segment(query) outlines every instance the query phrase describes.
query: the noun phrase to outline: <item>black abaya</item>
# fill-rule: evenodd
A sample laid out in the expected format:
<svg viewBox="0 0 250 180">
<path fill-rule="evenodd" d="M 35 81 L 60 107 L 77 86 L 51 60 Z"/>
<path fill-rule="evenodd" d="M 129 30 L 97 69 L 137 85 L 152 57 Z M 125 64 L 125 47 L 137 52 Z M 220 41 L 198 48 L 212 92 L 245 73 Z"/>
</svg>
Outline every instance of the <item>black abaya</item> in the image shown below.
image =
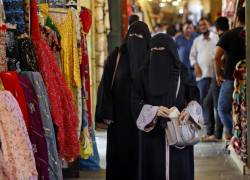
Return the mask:
<svg viewBox="0 0 250 180">
<path fill-rule="evenodd" d="M 101 105 L 99 109 L 99 117 L 107 122 L 108 121 L 112 123 L 108 125 L 107 140 L 107 153 L 106 180 L 138 180 L 138 131 L 136 123 L 132 117 L 131 104 L 131 95 L 132 83 L 134 76 L 138 71 L 140 67 L 144 64 L 146 54 L 149 46 L 150 34 L 148 27 L 144 22 L 139 21 L 130 26 L 125 42 L 119 49 L 117 48 L 110 56 L 105 67 L 103 77 L 103 91 Z M 116 71 L 115 69 L 117 60 L 118 51 L 120 55 L 119 61 Z M 112 79 L 115 73 L 114 80 Z"/>
<path fill-rule="evenodd" d="M 126 49 L 126 45 L 122 45 L 120 52 L 120 58 L 119 65 L 117 69 L 115 78 L 113 86 L 111 91 L 109 91 L 111 84 L 117 56 L 118 52 L 118 48 L 113 52 L 109 58 L 107 64 L 105 68 L 104 77 L 104 93 L 103 110 L 101 116 L 105 119 L 114 121 L 109 125 L 107 133 L 107 155 L 106 178 L 108 180 L 137 180 L 138 164 L 138 130 L 136 126 L 135 121 L 133 121 L 131 109 L 131 88 L 132 82 L 130 74 L 130 68 L 127 47 Z"/>
<path fill-rule="evenodd" d="M 198 89 L 193 82 L 191 82 L 187 79 L 188 75 L 187 70 L 183 65 L 181 65 L 180 72 L 181 77 L 181 81 L 179 93 L 177 100 L 167 93 L 163 95 L 157 96 L 153 96 L 150 91 L 149 84 L 149 66 L 145 67 L 139 72 L 135 81 L 134 82 L 134 88 L 132 100 L 134 118 L 137 118 L 144 104 L 149 104 L 155 106 L 164 106 L 168 108 L 175 106 L 181 111 L 184 109 L 191 100 L 199 101 L 199 93 Z M 140 154 L 139 165 L 139 180 L 166 180 L 166 147 L 165 136 L 166 120 L 162 119 L 158 119 L 157 123 L 154 129 L 150 132 L 139 131 L 139 141 L 140 145 L 139 150 Z M 170 166 L 169 173 L 169 180 L 194 180 L 194 164 L 193 145 L 180 150 L 173 146 L 170 146 L 170 157 L 169 162 Z M 161 84 L 168 82 L 162 77 Z"/>
</svg>

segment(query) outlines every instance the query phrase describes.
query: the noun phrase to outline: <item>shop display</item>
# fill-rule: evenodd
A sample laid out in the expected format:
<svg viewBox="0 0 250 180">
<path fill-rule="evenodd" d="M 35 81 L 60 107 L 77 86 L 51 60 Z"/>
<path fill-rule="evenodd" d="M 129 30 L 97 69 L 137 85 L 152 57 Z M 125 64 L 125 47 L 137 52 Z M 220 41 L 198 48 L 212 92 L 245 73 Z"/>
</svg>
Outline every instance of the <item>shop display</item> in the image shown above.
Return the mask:
<svg viewBox="0 0 250 180">
<path fill-rule="evenodd" d="M 247 129 L 248 131 L 247 124 L 247 109 L 246 102 L 247 104 L 246 93 L 246 76 L 247 78 L 246 71 L 246 60 L 242 60 L 244 61 L 240 61 L 236 66 L 236 69 L 234 73 L 234 77 L 235 79 L 234 83 L 233 104 L 233 110 L 234 130 L 234 136 L 232 140 L 232 145 L 235 151 L 239 156 L 242 161 L 246 163 L 247 161 L 248 156 L 247 151 Z"/>
<path fill-rule="evenodd" d="M 63 1 L 55 3 L 51 1 L 45 12 L 42 6 L 37 7 L 37 1 L 21 0 L 2 0 L 0 4 L 0 50 L 1 54 L 0 59 L 0 97 L 1 101 L 0 106 L 0 179 L 26 179 L 63 180 L 62 166 L 63 162 L 71 163 L 72 161 L 78 162 L 77 158 L 81 155 L 84 161 L 92 157 L 99 159 L 98 153 L 96 147 L 94 128 L 92 120 L 91 108 L 90 65 L 89 61 L 86 36 L 90 29 L 92 22 L 92 17 L 90 11 L 85 7 L 79 12 L 73 4 L 68 5 Z M 20 152 L 13 143 L 6 138 L 12 138 L 18 134 L 20 138 L 17 144 L 20 148 Z M 6 119 L 13 123 L 12 127 L 5 122 Z M 9 107 L 7 99 L 14 103 Z M 99 166 L 99 161 L 95 161 L 97 169 Z M 8 114 L 9 118 L 5 119 L 3 117 Z M 23 163 L 24 157 L 28 162 Z M 78 167 L 80 163 L 73 163 Z M 18 130 L 12 135 L 9 133 Z M 12 155 L 15 150 L 17 155 Z M 39 20 L 44 23 L 39 24 Z M 22 147 L 19 143 L 23 143 Z M 10 158 L 6 163 L 6 159 Z M 17 164 L 14 160 L 18 160 Z"/>
</svg>

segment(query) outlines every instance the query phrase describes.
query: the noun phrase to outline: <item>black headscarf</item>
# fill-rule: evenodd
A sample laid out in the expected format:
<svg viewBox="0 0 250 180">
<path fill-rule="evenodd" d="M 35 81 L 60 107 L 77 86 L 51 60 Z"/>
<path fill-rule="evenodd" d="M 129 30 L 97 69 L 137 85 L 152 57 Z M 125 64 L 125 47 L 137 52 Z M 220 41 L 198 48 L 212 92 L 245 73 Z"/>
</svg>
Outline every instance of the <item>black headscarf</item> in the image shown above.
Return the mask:
<svg viewBox="0 0 250 180">
<path fill-rule="evenodd" d="M 126 41 L 128 52 L 129 53 L 130 65 L 131 75 L 132 79 L 134 78 L 136 73 L 142 65 L 144 65 L 146 61 L 146 55 L 148 51 L 149 47 L 149 44 L 151 36 L 148 26 L 143 22 L 142 21 L 138 21 L 134 23 L 130 26 L 130 27 L 127 34 Z"/>
<path fill-rule="evenodd" d="M 169 93 L 175 98 L 177 85 L 178 82 L 181 65 L 178 54 L 177 47 L 172 37 L 166 34 L 160 33 L 153 37 L 150 42 L 150 46 L 149 67 L 149 83 L 150 91 L 153 96 L 160 96 Z"/>
<path fill-rule="evenodd" d="M 134 14 L 130 16 L 128 22 L 129 20 L 129 26 L 130 26 L 134 23 L 138 21 L 139 21 L 139 16 L 135 14 Z"/>
</svg>

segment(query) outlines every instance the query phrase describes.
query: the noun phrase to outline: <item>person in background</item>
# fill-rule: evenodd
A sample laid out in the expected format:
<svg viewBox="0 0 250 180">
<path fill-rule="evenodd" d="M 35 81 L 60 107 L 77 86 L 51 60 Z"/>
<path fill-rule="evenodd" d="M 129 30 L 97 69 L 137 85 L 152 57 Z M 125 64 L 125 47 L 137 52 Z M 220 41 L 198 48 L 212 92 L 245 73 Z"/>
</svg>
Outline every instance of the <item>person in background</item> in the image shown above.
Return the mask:
<svg viewBox="0 0 250 180">
<path fill-rule="evenodd" d="M 223 34 L 229 30 L 229 22 L 228 18 L 224 17 L 218 17 L 215 22 L 214 25 L 216 29 L 217 35 L 218 33 L 219 38 L 221 38 Z M 221 60 L 222 64 L 221 69 L 221 73 L 224 74 L 224 68 L 225 60 L 224 55 Z"/>
<path fill-rule="evenodd" d="M 169 25 L 167 29 L 167 34 L 170 35 L 174 40 L 177 33 L 177 29 L 176 31 L 175 25 Z"/>
<path fill-rule="evenodd" d="M 130 16 L 129 17 L 129 21 L 128 19 L 129 27 L 135 22 L 139 21 L 139 16 L 135 14 L 134 14 Z"/>
<path fill-rule="evenodd" d="M 166 29 L 163 28 L 165 27 L 161 24 L 156 24 L 154 28 L 154 32 L 152 33 L 152 37 L 160 33 L 166 33 Z"/>
<path fill-rule="evenodd" d="M 225 128 L 225 139 L 230 140 L 233 135 L 233 124 L 231 110 L 232 112 L 232 96 L 234 88 L 234 80 L 233 73 L 236 65 L 240 60 L 244 60 L 246 57 L 245 29 L 245 9 L 244 7 L 237 10 L 237 27 L 229 31 L 224 33 L 221 37 L 217 45 L 215 60 L 216 78 L 218 85 L 222 85 L 221 86 L 218 103 L 218 109 L 219 115 Z M 223 56 L 225 57 L 224 74 L 221 73 L 222 65 L 221 60 Z"/>
<path fill-rule="evenodd" d="M 222 140 L 223 129 L 223 125 L 220 119 L 218 112 L 218 100 L 219 96 L 220 88 L 217 83 L 215 78 L 214 76 L 211 80 L 211 84 L 208 91 L 207 95 L 204 100 L 204 107 L 206 107 L 204 111 L 205 115 L 208 119 L 209 120 L 207 125 L 208 133 L 208 137 L 203 140 L 206 141 L 212 141 L 217 142 Z M 227 18 L 225 17 L 221 17 L 217 18 L 214 24 L 218 35 L 220 36 L 224 33 L 229 30 L 229 22 Z"/>
<path fill-rule="evenodd" d="M 190 57 L 189 59 L 191 48 L 193 44 L 194 39 L 198 36 L 197 35 L 194 31 L 194 27 L 192 21 L 189 20 L 185 22 L 183 26 L 183 32 L 182 34 L 177 36 L 175 40 L 178 48 L 178 52 L 180 57 L 180 61 L 186 66 L 189 72 L 189 75 L 190 79 L 194 80 L 195 79 L 194 72 L 194 68 L 191 66 L 190 61 Z"/>
<path fill-rule="evenodd" d="M 194 69 L 197 85 L 199 89 L 200 93 L 200 100 L 203 106 L 204 114 L 204 119 L 206 127 L 206 133 L 202 138 L 203 141 L 208 141 L 210 140 L 210 136 L 214 135 L 214 113 L 211 107 L 210 106 L 206 106 L 207 104 L 206 102 L 204 105 L 205 99 L 208 94 L 208 91 L 210 87 L 212 80 L 215 76 L 214 73 L 213 62 L 215 54 L 216 45 L 218 42 L 218 38 L 217 34 L 214 33 L 209 31 L 209 27 L 210 27 L 209 21 L 205 18 L 201 18 L 199 22 L 199 29 L 202 34 L 200 35 L 194 40 L 193 45 L 191 49 L 190 56 L 190 62 Z M 205 101 L 212 101 L 212 96 L 208 96 L 207 100 Z"/>
</svg>

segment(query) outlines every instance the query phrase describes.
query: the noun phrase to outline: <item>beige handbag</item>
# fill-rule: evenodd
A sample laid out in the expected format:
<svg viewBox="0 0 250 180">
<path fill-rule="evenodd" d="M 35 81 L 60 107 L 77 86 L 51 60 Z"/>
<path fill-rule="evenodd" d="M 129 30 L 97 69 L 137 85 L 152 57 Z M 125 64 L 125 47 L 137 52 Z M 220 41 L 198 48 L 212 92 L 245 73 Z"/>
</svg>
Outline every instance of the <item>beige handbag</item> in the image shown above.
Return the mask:
<svg viewBox="0 0 250 180">
<path fill-rule="evenodd" d="M 171 121 L 167 122 L 167 126 L 165 130 L 167 139 L 170 146 L 171 145 L 175 145 L 176 148 L 182 149 L 186 147 L 186 146 L 193 145 L 197 144 L 200 140 L 200 135 L 201 125 L 198 120 L 197 122 L 191 119 L 191 117 L 188 121 L 184 122 L 183 122 L 179 120 L 180 113 L 178 109 L 175 107 L 171 107 L 172 110 L 169 116 L 169 117 Z M 192 117 L 194 113 L 198 112 L 199 114 L 203 112 L 200 106 L 194 106 L 196 105 L 194 101 L 192 102 L 191 102 L 190 106 L 191 107 L 186 109 Z M 176 96 L 177 98 L 178 94 L 180 86 L 180 76 L 179 74 L 178 86 L 177 87 Z M 202 115 L 197 118 L 203 120 Z"/>
</svg>

